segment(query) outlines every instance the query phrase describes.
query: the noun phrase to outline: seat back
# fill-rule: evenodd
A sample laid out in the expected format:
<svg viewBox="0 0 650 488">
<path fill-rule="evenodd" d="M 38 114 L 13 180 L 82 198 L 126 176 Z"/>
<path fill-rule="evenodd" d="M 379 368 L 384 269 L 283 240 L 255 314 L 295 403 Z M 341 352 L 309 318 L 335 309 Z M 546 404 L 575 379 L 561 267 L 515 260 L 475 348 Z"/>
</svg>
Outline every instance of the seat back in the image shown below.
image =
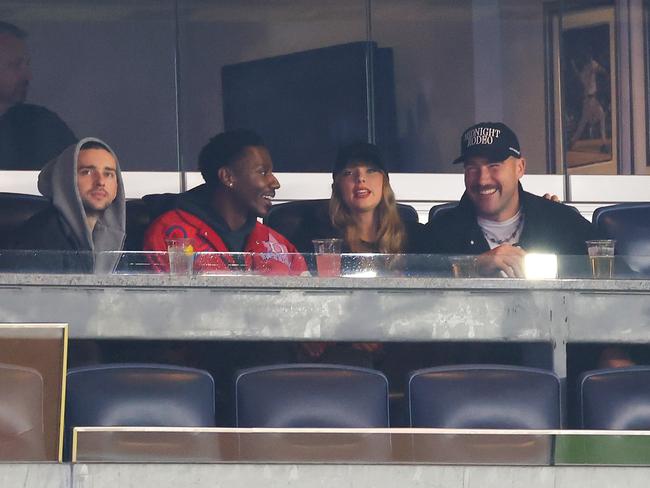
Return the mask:
<svg viewBox="0 0 650 488">
<path fill-rule="evenodd" d="M 604 369 L 585 372 L 579 378 L 578 389 L 580 413 L 580 426 L 586 429 L 628 430 L 650 430 L 650 366 L 638 366 L 628 368 Z"/>
<path fill-rule="evenodd" d="M 328 215 L 329 207 L 329 199 L 316 199 L 314 200 L 299 200 L 273 205 L 270 210 L 264 218 L 264 224 L 279 232 L 292 242 L 300 229 L 322 219 Z M 397 206 L 401 219 L 406 222 L 418 222 L 418 215 L 416 209 L 410 205 L 397 203 Z"/>
<path fill-rule="evenodd" d="M 592 220 L 602 235 L 612 239 L 616 239 L 616 254 L 626 256 L 626 261 L 631 270 L 637 272 L 650 272 L 650 203 L 625 203 L 597 208 L 594 212 Z"/>
<path fill-rule="evenodd" d="M 454 208 L 458 205 L 458 202 L 454 201 L 452 202 L 448 202 L 441 204 L 435 205 L 430 208 L 428 216 L 428 222 L 431 222 L 435 218 L 440 217 L 447 213 L 450 210 Z M 564 205 L 580 215 L 579 209 L 575 207 L 570 205 L 564 204 Z"/>
<path fill-rule="evenodd" d="M 34 215 L 44 209 L 49 205 L 49 200 L 42 196 L 16 193 L 0 192 L 0 249 L 7 249 L 15 238 L 17 229 L 25 222 Z"/>
<path fill-rule="evenodd" d="M 160 215 L 173 207 L 177 194 L 166 193 L 147 195 L 140 199 L 129 200 L 126 204 L 126 216 L 127 236 L 124 250 L 141 251 L 144 233 L 151 222 Z M 50 204 L 48 199 L 39 195 L 0 192 L 0 249 L 6 249 L 15 237 L 17 229 L 32 216 L 44 209 Z"/>
<path fill-rule="evenodd" d="M 0 364 L 0 460 L 25 461 L 47 460 L 46 455 L 44 424 L 44 381 L 40 373 L 36 369 L 10 364 Z"/>
<path fill-rule="evenodd" d="M 363 368 L 333 365 L 294 364 L 251 368 L 238 372 L 235 383 L 236 409 L 236 426 L 241 427 L 272 427 L 276 428 L 305 427 L 358 428 L 389 427 L 388 400 L 388 380 L 381 372 Z"/>
<path fill-rule="evenodd" d="M 450 210 L 454 208 L 459 204 L 456 200 L 452 202 L 448 202 L 441 204 L 435 205 L 430 208 L 428 215 L 428 222 L 432 222 L 434 218 L 442 216 Z"/>
<path fill-rule="evenodd" d="M 561 427 L 560 379 L 552 372 L 534 368 L 493 365 L 461 365 L 429 368 L 412 372 L 408 380 L 409 421 L 412 427 L 502 429 L 555 429 Z"/>
<path fill-rule="evenodd" d="M 328 215 L 328 208 L 329 200 L 325 199 L 317 199 L 315 200 L 302 200 L 289 202 L 273 205 L 263 220 L 264 224 L 275 230 L 284 236 L 291 242 L 295 243 L 300 230 L 307 223 L 320 221 Z"/>
<path fill-rule="evenodd" d="M 206 427 L 215 426 L 215 392 L 214 381 L 211 375 L 205 371 L 189 368 L 166 365 L 125 363 L 100 365 L 71 369 L 67 376 L 66 425 L 67 448 L 70 449 L 72 428 L 76 426 L 135 426 Z"/>
<path fill-rule="evenodd" d="M 144 235 L 151 222 L 161 215 L 174 207 L 178 194 L 166 193 L 145 195 L 143 198 L 130 200 L 126 202 L 126 239 L 124 248 L 128 251 L 141 251 L 143 248 Z"/>
</svg>

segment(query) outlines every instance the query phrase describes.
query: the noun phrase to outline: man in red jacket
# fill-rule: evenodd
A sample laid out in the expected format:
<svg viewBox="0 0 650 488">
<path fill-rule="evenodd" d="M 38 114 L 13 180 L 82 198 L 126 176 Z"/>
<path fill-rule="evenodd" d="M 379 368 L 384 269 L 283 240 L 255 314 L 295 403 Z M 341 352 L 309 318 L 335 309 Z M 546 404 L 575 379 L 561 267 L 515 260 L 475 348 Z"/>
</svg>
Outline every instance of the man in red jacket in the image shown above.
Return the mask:
<svg viewBox="0 0 650 488">
<path fill-rule="evenodd" d="M 248 130 L 236 130 L 221 133 L 212 138 L 199 154 L 199 168 L 206 183 L 179 195 L 174 208 L 155 219 L 144 234 L 144 251 L 167 251 L 167 239 L 190 238 L 195 252 L 226 253 L 217 255 L 198 255 L 193 266 L 198 273 L 231 269 L 251 271 L 267 274 L 296 275 L 308 272 L 305 262 L 293 244 L 280 234 L 257 221 L 258 217 L 266 215 L 272 205 L 272 200 L 280 184 L 273 174 L 271 157 L 260 136 Z M 155 259 L 154 266 L 160 271 L 166 271 L 169 267 L 166 257 Z"/>
</svg>

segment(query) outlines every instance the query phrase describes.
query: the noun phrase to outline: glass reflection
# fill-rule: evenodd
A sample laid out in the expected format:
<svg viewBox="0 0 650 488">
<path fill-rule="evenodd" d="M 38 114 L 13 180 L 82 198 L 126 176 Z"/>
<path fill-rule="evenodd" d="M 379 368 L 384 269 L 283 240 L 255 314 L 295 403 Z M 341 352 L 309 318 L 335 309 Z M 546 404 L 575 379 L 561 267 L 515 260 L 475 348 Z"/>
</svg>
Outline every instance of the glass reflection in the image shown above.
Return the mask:
<svg viewBox="0 0 650 488">
<path fill-rule="evenodd" d="M 255 130 L 265 139 L 278 171 L 329 171 L 337 147 L 345 138 L 368 138 L 366 59 L 366 2 L 334 0 L 316 3 L 309 0 L 291 1 L 219 1 L 192 0 L 180 2 L 179 34 L 181 87 L 180 107 L 183 169 L 195 169 L 199 150 L 213 134 L 225 129 L 244 128 Z"/>
<path fill-rule="evenodd" d="M 176 91 L 174 58 L 176 38 L 173 0 L 154 1 L 148 0 L 107 2 L 99 1 L 54 1 L 28 1 L 0 6 L 0 18 L 17 25 L 28 33 L 26 41 L 31 61 L 31 75 L 26 103 L 48 108 L 60 117 L 79 138 L 91 134 L 112 142 L 117 153 L 121 155 L 126 170 L 178 170 L 177 157 Z M 18 168 L 13 169 L 38 169 L 45 161 Z M 57 129 L 62 135 L 56 139 L 72 137 L 70 130 Z M 67 140 L 58 146 L 65 147 L 71 141 Z"/>
<path fill-rule="evenodd" d="M 337 272 L 333 274 L 331 266 L 323 271 L 318 265 L 317 259 L 325 255 L 308 253 L 276 253 L 271 256 L 263 253 L 216 253 L 200 252 L 189 254 L 182 273 L 170 270 L 168 252 L 102 252 L 19 251 L 5 250 L 0 252 L 0 272 L 5 273 L 93 274 L 92 263 L 98 260 L 108 260 L 118 262 L 113 274 L 152 274 L 164 276 L 173 275 L 190 278 L 194 276 L 287 276 L 327 278 L 451 278 L 469 281 L 486 279 L 507 280 L 504 274 L 483 274 L 475 256 L 453 256 L 449 255 L 348 253 L 327 255 L 330 259 L 337 259 Z M 528 268 L 526 278 L 513 278 L 518 281 L 565 279 L 607 280 L 650 279 L 650 255 L 615 255 L 610 264 L 611 274 L 596 273 L 591 259 L 587 256 L 561 256 L 528 254 L 526 261 Z M 268 263 L 290 261 L 304 258 L 308 271 L 299 274 L 282 272 Z M 95 272 L 97 276 L 106 272 Z"/>
</svg>

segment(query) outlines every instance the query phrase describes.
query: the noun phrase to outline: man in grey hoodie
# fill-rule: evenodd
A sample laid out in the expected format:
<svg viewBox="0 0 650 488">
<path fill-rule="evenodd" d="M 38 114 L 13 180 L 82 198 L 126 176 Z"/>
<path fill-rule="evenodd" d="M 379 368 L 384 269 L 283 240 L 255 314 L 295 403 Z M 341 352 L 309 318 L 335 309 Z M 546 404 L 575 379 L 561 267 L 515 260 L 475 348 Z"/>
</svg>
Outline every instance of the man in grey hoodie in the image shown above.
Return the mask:
<svg viewBox="0 0 650 488">
<path fill-rule="evenodd" d="M 42 251 L 34 256 L 31 264 L 25 265 L 27 260 L 20 260 L 26 268 L 36 271 L 111 273 L 120 259 L 120 253 L 106 253 L 106 251 L 122 251 L 125 237 L 125 197 L 121 173 L 117 157 L 107 144 L 95 138 L 85 138 L 64 150 L 61 155 L 47 164 L 39 174 L 38 185 L 39 191 L 51 200 L 51 206 L 33 216 L 18 231 L 14 249 Z M 56 253 L 51 251 L 67 251 Z"/>
</svg>

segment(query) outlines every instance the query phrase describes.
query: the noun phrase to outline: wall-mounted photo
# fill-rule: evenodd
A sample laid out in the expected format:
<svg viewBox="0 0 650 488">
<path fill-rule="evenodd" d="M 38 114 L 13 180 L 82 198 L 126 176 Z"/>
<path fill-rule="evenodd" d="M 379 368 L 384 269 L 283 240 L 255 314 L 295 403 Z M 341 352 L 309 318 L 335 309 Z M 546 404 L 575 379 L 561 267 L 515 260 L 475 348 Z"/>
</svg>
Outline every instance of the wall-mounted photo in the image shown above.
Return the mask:
<svg viewBox="0 0 650 488">
<path fill-rule="evenodd" d="M 556 13 L 552 14 L 552 48 L 548 50 L 553 68 L 553 94 L 554 152 L 556 159 L 556 172 L 566 172 L 570 174 L 617 174 L 617 121 L 615 37 L 614 7 L 601 7 L 563 12 L 561 16 Z"/>
</svg>

